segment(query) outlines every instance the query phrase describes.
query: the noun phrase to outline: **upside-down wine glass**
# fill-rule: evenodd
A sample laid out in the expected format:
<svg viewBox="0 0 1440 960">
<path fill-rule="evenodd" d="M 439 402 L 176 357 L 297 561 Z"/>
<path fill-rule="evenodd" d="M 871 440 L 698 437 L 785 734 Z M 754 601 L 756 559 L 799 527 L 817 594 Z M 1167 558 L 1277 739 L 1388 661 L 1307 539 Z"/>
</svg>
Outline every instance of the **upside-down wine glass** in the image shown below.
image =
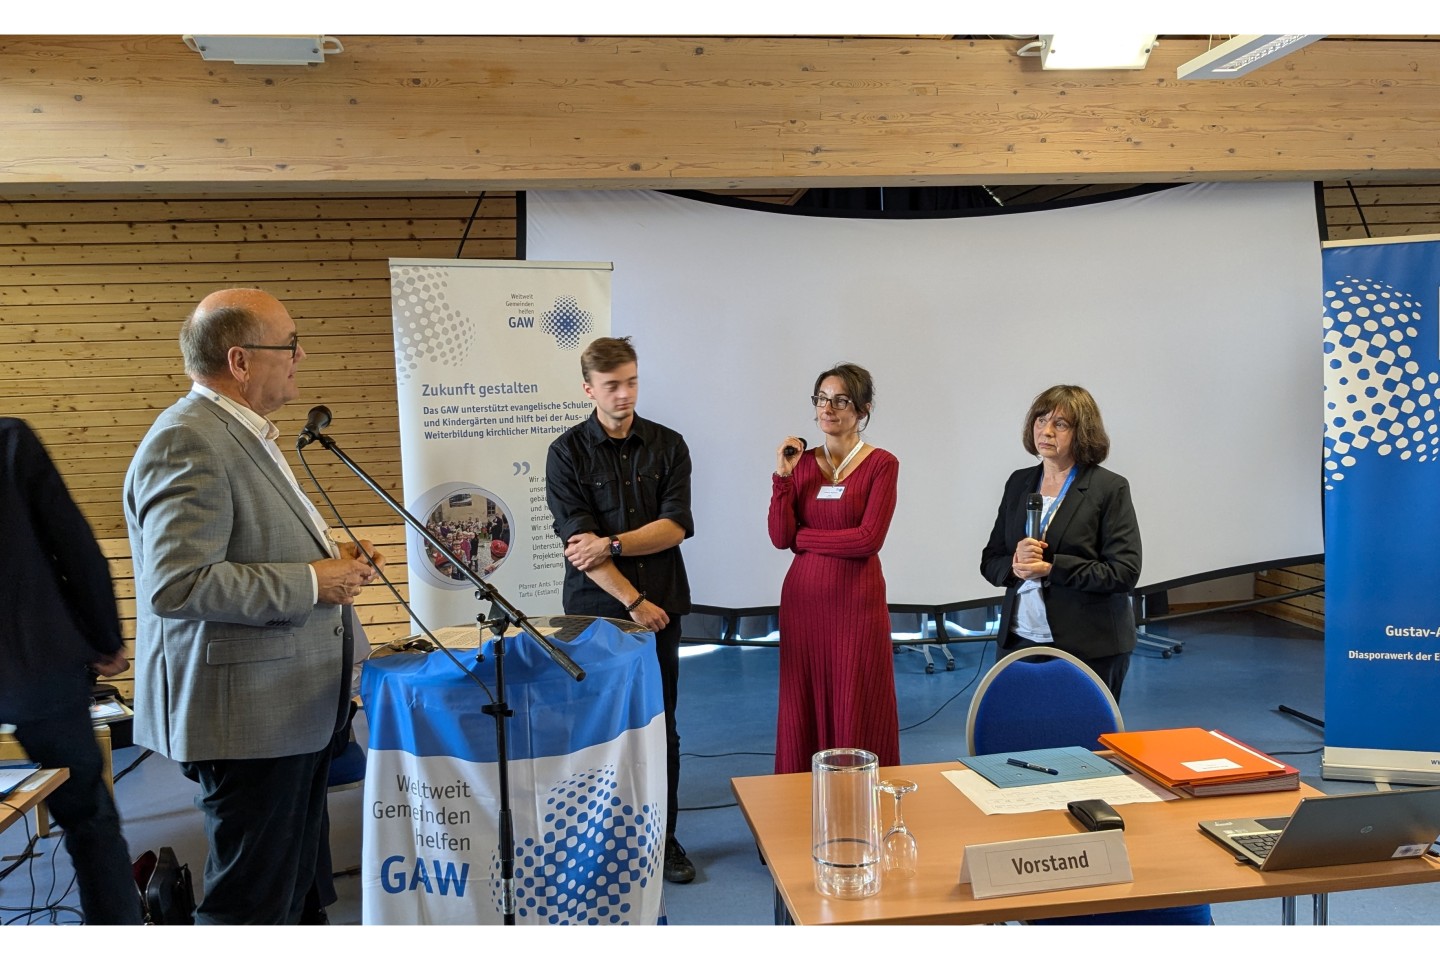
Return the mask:
<svg viewBox="0 0 1440 960">
<path fill-rule="evenodd" d="M 914 877 L 917 871 L 918 850 L 917 841 L 904 822 L 902 811 L 902 797 L 916 790 L 919 786 L 913 781 L 901 779 L 890 779 L 878 783 L 879 790 L 892 795 L 894 809 L 893 822 L 882 841 L 884 871 L 900 878 Z"/>
</svg>

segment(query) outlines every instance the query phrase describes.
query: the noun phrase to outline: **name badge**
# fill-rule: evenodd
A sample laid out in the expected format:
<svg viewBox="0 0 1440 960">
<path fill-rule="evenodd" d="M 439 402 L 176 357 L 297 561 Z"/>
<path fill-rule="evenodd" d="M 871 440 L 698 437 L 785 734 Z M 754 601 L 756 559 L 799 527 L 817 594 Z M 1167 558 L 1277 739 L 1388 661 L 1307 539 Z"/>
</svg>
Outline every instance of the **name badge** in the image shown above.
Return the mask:
<svg viewBox="0 0 1440 960">
<path fill-rule="evenodd" d="M 816 496 L 816 500 L 840 500 L 845 489 L 844 485 L 831 485 L 822 485 L 819 489 Z"/>
<path fill-rule="evenodd" d="M 971 845 L 964 849 L 959 882 L 971 882 L 974 898 L 980 899 L 1026 893 L 1127 882 L 1133 880 L 1123 833 L 1120 829 L 1094 832 Z"/>
</svg>

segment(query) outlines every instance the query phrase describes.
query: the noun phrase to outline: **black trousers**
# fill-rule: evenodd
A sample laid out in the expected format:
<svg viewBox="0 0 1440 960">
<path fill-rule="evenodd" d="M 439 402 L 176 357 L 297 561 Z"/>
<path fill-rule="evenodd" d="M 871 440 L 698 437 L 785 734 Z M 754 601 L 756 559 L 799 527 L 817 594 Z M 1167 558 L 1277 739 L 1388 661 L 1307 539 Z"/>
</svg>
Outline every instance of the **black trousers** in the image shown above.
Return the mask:
<svg viewBox="0 0 1440 960">
<path fill-rule="evenodd" d="M 16 722 L 15 736 L 29 757 L 44 767 L 69 767 L 69 779 L 46 799 L 49 809 L 64 832 L 65 846 L 73 865 L 86 924 L 139 925 L 142 921 L 139 892 L 132 873 L 131 862 L 114 801 L 103 779 L 103 763 L 90 718 L 87 697 L 59 714 L 38 720 Z"/>
<path fill-rule="evenodd" d="M 678 698 L 679 663 L 679 650 L 681 634 L 681 617 L 677 615 L 672 617 L 668 625 L 655 635 L 655 647 L 661 676 L 665 716 L 667 747 L 667 815 L 666 834 L 667 840 L 674 838 L 679 809 L 678 792 L 680 773 L 680 741 L 676 720 L 676 710 Z"/>
<path fill-rule="evenodd" d="M 1096 658 L 1077 657 L 1096 673 L 1109 689 L 1118 705 L 1120 699 L 1122 686 L 1130 664 L 1131 652 L 1127 652 L 1120 654 Z M 1008 636 L 1005 648 L 997 653 L 997 659 L 1018 649 L 1035 649 L 1037 654 L 1043 653 L 1045 648 L 1058 649 L 1054 643 L 1039 643 L 1022 637 L 1012 632 Z"/>
<path fill-rule="evenodd" d="M 182 762 L 184 773 L 199 783 L 202 791 L 196 805 L 204 812 L 209 849 L 204 870 L 204 895 L 196 911 L 196 924 L 299 924 L 306 897 L 314 883 L 322 831 L 331 751 L 328 745 L 319 752 L 277 758 Z"/>
</svg>

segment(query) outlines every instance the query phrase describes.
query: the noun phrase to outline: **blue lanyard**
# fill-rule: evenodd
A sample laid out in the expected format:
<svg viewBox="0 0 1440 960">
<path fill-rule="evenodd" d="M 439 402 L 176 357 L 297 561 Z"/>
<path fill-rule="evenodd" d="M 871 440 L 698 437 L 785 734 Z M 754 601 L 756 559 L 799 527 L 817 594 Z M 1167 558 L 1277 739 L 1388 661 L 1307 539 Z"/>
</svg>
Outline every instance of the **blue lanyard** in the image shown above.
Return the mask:
<svg viewBox="0 0 1440 960">
<path fill-rule="evenodd" d="M 1078 472 L 1078 463 L 1070 471 L 1064 484 L 1047 511 L 1043 515 L 1040 526 L 1041 538 L 1047 530 L 1053 515 L 1063 500 Z"/>
</svg>

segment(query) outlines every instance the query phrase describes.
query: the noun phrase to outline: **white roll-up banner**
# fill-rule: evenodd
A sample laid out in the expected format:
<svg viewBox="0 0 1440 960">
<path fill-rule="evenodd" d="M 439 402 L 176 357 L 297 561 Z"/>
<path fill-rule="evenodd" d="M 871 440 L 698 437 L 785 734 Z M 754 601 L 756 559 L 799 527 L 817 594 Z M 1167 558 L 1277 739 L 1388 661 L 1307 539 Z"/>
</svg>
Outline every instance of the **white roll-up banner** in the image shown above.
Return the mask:
<svg viewBox="0 0 1440 960">
<path fill-rule="evenodd" d="M 439 261 L 392 259 L 390 265 L 405 508 L 527 616 L 560 613 L 564 547 L 555 536 L 545 497 L 544 471 L 548 447 L 555 437 L 588 416 L 593 406 L 581 389 L 580 352 L 591 340 L 610 334 L 610 264 L 595 262 Z M 417 615 L 431 629 L 470 623 L 489 612 L 475 598 L 475 586 L 412 530 L 407 535 L 410 599 Z"/>
</svg>

